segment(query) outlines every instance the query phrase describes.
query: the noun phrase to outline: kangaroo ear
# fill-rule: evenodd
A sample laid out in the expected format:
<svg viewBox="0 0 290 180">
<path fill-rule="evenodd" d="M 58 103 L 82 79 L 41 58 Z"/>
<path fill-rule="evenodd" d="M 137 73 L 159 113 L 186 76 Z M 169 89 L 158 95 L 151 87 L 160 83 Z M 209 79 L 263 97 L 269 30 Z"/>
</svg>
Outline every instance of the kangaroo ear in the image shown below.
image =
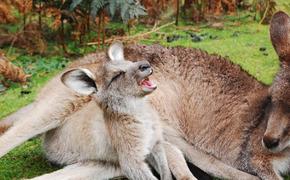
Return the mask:
<svg viewBox="0 0 290 180">
<path fill-rule="evenodd" d="M 124 60 L 124 55 L 123 44 L 120 42 L 115 42 L 109 47 L 108 54 L 108 55 L 111 61 L 124 61 L 125 59 Z"/>
<path fill-rule="evenodd" d="M 93 74 L 87 69 L 74 69 L 66 72 L 61 76 L 61 80 L 65 86 L 66 85 L 69 88 L 80 94 L 85 95 L 90 95 L 96 92 L 97 92 L 97 87 L 95 83 L 95 78 Z"/>
<path fill-rule="evenodd" d="M 275 13 L 272 18 L 270 28 L 270 34 L 272 43 L 281 61 L 290 61 L 290 20 L 289 16 L 285 13 L 281 11 Z"/>
</svg>

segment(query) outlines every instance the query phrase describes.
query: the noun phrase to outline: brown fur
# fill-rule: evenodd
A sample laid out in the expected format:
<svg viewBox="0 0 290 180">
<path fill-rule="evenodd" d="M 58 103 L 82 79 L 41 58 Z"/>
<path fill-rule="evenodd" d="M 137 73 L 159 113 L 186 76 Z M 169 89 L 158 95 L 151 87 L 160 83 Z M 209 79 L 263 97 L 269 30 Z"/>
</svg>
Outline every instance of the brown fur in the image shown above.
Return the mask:
<svg viewBox="0 0 290 180">
<path fill-rule="evenodd" d="M 174 84 L 169 84 L 176 87 L 176 91 L 178 102 L 173 100 L 168 102 L 168 92 L 164 91 L 159 87 L 158 95 L 153 98 L 158 98 L 158 101 L 154 99 L 152 102 L 158 110 L 162 113 L 162 117 L 169 116 L 161 112 L 169 113 L 164 109 L 160 109 L 170 106 L 176 107 L 174 108 L 171 115 L 180 121 L 182 132 L 188 141 L 190 141 L 199 148 L 204 149 L 209 153 L 214 153 L 218 152 L 217 157 L 229 161 L 233 165 L 241 149 L 244 140 L 244 129 L 247 129 L 255 124 L 251 118 L 251 114 L 254 114 L 253 110 L 253 106 L 257 106 L 259 113 L 262 106 L 256 103 L 264 100 L 255 99 L 257 91 L 263 93 L 262 98 L 266 97 L 266 90 L 265 86 L 260 84 L 237 66 L 218 56 L 209 55 L 203 51 L 184 48 L 177 48 L 165 49 L 160 46 L 153 46 L 149 47 L 135 47 L 129 52 L 143 52 L 139 56 L 143 54 L 147 56 L 150 53 L 158 55 L 157 58 L 153 57 L 150 61 L 155 70 L 155 74 L 158 74 L 158 80 L 167 75 L 166 79 L 174 81 Z M 241 127 L 240 116 L 250 116 Z M 169 69 L 168 72 L 160 72 L 159 69 Z M 166 101 L 167 106 L 161 104 Z M 232 155 L 226 158 L 225 154 Z M 163 52 L 158 52 L 161 48 Z M 191 111 L 186 111 L 190 107 Z M 208 119 L 212 121 L 207 123 Z M 180 88 L 185 86 L 186 89 Z M 159 54 L 162 54 L 161 58 Z"/>
<path fill-rule="evenodd" d="M 4 126 L 4 125 L 0 127 L 0 135 L 4 133 L 4 132 L 8 130 L 9 126 Z"/>
</svg>

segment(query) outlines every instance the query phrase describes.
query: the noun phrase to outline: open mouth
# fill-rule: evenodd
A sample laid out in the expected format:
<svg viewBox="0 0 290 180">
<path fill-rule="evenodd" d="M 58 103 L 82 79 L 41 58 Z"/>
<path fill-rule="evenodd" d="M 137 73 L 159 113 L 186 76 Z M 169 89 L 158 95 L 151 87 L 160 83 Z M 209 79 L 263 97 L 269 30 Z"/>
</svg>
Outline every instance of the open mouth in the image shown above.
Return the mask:
<svg viewBox="0 0 290 180">
<path fill-rule="evenodd" d="M 152 81 L 150 81 L 149 77 L 144 78 L 143 80 L 141 80 L 139 84 L 144 92 L 150 92 L 154 91 L 157 87 L 156 83 L 155 85 Z"/>
</svg>

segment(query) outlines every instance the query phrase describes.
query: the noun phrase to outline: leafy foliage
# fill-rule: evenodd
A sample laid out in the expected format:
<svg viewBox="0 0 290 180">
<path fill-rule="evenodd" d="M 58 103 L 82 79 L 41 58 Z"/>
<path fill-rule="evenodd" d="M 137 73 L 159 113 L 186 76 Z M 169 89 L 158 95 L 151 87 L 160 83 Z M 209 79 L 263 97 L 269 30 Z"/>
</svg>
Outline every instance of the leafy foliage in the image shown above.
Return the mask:
<svg viewBox="0 0 290 180">
<path fill-rule="evenodd" d="M 105 7 L 108 3 L 108 1 L 104 0 L 92 0 L 91 5 L 91 14 L 94 18 L 98 13 L 99 12 L 104 8 L 105 8 Z"/>
<path fill-rule="evenodd" d="M 0 2 L 0 23 L 10 23 L 15 22 L 15 18 L 11 13 L 11 9 L 12 9 L 11 5 L 7 3 L 4 1 L 5 2 Z"/>
<path fill-rule="evenodd" d="M 121 17 L 124 22 L 126 22 L 131 19 L 138 18 L 139 16 L 146 15 L 146 11 L 144 7 L 140 4 L 138 0 L 93 0 L 89 1 L 81 0 L 73 0 L 70 6 L 70 10 L 74 10 L 78 6 L 82 4 L 90 4 L 91 10 L 90 8 L 91 14 L 94 17 L 101 11 L 105 9 L 108 11 L 112 18 L 115 14 L 117 13 L 115 12 L 120 12 Z"/>
<path fill-rule="evenodd" d="M 109 5 L 110 13 L 113 17 L 115 13 L 119 8 L 120 10 L 121 18 L 125 21 L 127 22 L 128 20 L 138 18 L 139 16 L 146 15 L 146 11 L 144 7 L 137 1 L 133 0 L 121 0 L 117 1 L 111 0 L 110 1 Z"/>
<path fill-rule="evenodd" d="M 283 5 L 287 12 L 290 12 L 290 3 L 283 3 Z"/>
<path fill-rule="evenodd" d="M 275 13 L 276 9 L 276 5 L 277 5 L 275 0 L 253 0 L 252 5 L 253 8 L 256 13 L 258 13 L 261 25 L 262 24 L 269 24 L 270 21 L 273 14 Z M 255 18 L 258 19 L 256 16 L 257 16 L 256 14 Z"/>
<path fill-rule="evenodd" d="M 24 83 L 26 82 L 29 75 L 26 75 L 23 70 L 22 68 L 18 67 L 13 64 L 3 56 L 0 56 L 0 74 L 3 75 L 5 79 L 7 79 L 11 80 L 15 82 L 19 82 Z"/>
</svg>

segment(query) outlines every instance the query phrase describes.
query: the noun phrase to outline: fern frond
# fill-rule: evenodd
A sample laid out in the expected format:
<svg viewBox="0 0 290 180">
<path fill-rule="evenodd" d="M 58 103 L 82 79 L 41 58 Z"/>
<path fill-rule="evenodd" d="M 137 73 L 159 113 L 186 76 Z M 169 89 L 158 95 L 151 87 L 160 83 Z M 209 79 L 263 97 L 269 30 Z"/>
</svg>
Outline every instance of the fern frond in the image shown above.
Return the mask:
<svg viewBox="0 0 290 180">
<path fill-rule="evenodd" d="M 92 7 L 91 12 L 91 14 L 94 18 L 100 10 L 104 8 L 105 8 L 105 7 L 108 3 L 108 1 L 106 0 L 93 0 L 91 4 L 91 9 Z"/>
<path fill-rule="evenodd" d="M 83 0 L 72 0 L 72 3 L 70 5 L 70 10 L 74 10 Z"/>
</svg>

